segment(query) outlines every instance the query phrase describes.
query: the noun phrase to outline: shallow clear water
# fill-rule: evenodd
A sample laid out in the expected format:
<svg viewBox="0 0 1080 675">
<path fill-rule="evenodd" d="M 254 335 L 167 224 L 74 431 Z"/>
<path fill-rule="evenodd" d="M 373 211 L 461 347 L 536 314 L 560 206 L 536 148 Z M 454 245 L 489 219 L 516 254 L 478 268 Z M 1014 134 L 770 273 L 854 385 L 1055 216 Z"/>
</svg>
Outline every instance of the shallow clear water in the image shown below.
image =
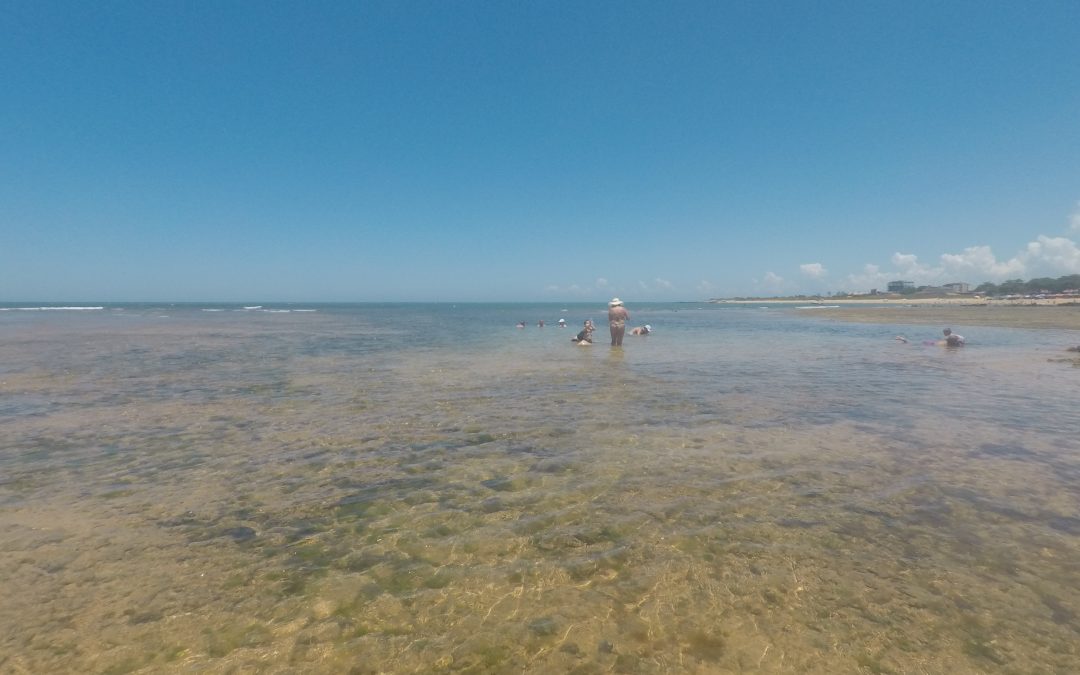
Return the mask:
<svg viewBox="0 0 1080 675">
<path fill-rule="evenodd" d="M 548 305 L 281 305 L 243 312 L 232 306 L 105 306 L 102 310 L 0 311 L 0 672 L 812 672 L 1077 672 L 1080 666 L 1080 413 L 1075 403 L 1080 370 L 1049 361 L 1078 340 L 1075 332 L 956 327 L 969 341 L 961 351 L 921 345 L 942 328 L 843 324 L 777 308 L 630 304 L 634 325 L 652 323 L 655 333 L 614 350 L 605 345 L 604 308 Z M 601 325 L 596 346 L 578 348 L 568 341 L 586 317 Z"/>
</svg>

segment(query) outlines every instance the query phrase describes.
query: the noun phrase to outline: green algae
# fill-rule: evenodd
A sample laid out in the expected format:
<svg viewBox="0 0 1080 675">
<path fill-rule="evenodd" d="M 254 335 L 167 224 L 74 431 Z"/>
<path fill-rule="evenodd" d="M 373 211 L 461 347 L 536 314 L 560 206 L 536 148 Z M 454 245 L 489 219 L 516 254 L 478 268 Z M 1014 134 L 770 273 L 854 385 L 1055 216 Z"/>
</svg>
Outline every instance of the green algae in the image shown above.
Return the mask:
<svg viewBox="0 0 1080 675">
<path fill-rule="evenodd" d="M 230 395 L 216 390 L 208 375 L 174 366 L 144 381 L 143 396 L 125 395 L 44 420 L 8 420 L 10 447 L 29 448 L 42 437 L 41 453 L 3 460 L 0 572 L 10 581 L 0 621 L 32 672 L 239 671 L 286 670 L 437 672 L 1072 672 L 1080 661 L 1075 639 L 1080 608 L 1074 459 L 1063 451 L 1072 437 L 1015 423 L 958 426 L 951 412 L 898 407 L 904 424 L 847 423 L 822 401 L 781 390 L 773 401 L 717 390 L 708 402 L 662 377 L 607 373 L 625 386 L 568 390 L 558 369 L 528 363 L 507 376 L 494 369 L 481 382 L 442 363 L 388 365 L 373 376 L 364 361 L 303 359 L 266 368 L 231 351 L 221 366 L 238 385 Z M 164 395 L 201 381 L 213 401 Z M 543 376 L 515 403 L 523 372 Z M 701 376 L 723 379 L 728 361 Z M 0 659 L 13 651 L 0 641 Z"/>
<path fill-rule="evenodd" d="M 269 628 L 259 623 L 252 622 L 242 625 L 234 625 L 220 626 L 206 632 L 207 653 L 212 657 L 219 658 L 227 655 L 237 649 L 248 647 L 256 647 L 268 643 L 272 638 L 272 634 Z"/>
</svg>

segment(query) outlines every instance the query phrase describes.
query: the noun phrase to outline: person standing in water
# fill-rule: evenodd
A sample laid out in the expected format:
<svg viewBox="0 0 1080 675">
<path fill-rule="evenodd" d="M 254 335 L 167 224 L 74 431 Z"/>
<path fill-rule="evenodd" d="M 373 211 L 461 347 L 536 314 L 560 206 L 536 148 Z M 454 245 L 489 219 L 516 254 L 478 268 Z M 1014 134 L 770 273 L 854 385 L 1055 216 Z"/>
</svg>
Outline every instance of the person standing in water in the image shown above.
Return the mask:
<svg viewBox="0 0 1080 675">
<path fill-rule="evenodd" d="M 622 343 L 625 331 L 625 325 L 630 316 L 629 312 L 625 308 L 621 300 L 616 297 L 609 302 L 609 310 L 608 315 L 612 346 L 622 346 Z"/>
</svg>

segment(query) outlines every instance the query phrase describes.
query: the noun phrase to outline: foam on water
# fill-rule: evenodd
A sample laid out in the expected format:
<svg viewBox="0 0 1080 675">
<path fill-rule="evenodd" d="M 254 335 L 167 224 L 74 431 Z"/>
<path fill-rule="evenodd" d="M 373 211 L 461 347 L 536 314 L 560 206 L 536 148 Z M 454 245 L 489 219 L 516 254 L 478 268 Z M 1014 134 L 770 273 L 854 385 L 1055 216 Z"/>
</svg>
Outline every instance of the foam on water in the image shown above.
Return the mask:
<svg viewBox="0 0 1080 675">
<path fill-rule="evenodd" d="M 0 311 L 32 311 L 36 312 L 41 311 L 78 311 L 101 310 L 105 308 L 102 306 L 39 306 L 35 307 L 0 307 Z"/>
</svg>

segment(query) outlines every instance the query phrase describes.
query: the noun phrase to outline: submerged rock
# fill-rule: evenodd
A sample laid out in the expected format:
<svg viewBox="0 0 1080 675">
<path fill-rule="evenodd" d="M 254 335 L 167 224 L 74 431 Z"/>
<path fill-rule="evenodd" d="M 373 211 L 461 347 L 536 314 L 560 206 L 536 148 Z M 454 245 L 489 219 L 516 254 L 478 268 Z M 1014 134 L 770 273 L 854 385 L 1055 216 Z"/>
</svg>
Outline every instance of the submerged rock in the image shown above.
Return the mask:
<svg viewBox="0 0 1080 675">
<path fill-rule="evenodd" d="M 257 536 L 257 532 L 253 528 L 245 526 L 236 526 L 238 527 L 227 528 L 221 533 L 239 543 L 249 541 Z"/>
<path fill-rule="evenodd" d="M 535 634 L 543 636 L 547 636 L 555 634 L 557 627 L 556 622 L 550 617 L 543 617 L 532 621 L 529 625 L 529 629 Z"/>
</svg>

